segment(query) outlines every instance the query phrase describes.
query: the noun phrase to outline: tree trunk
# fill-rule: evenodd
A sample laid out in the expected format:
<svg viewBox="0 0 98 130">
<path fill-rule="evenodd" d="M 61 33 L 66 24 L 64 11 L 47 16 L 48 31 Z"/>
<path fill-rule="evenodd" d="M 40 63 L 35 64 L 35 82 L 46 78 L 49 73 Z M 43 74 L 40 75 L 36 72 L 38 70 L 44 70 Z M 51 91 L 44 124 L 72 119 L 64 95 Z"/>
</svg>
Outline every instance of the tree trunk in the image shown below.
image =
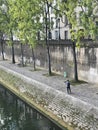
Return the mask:
<svg viewBox="0 0 98 130">
<path fill-rule="evenodd" d="M 49 45 L 47 45 L 47 49 L 48 59 L 48 63 L 49 75 L 51 75 L 52 74 L 51 69 L 51 65 L 50 52 Z"/>
<path fill-rule="evenodd" d="M 22 59 L 21 63 L 22 61 L 22 66 L 24 66 L 24 58 L 23 47 L 22 42 L 21 44 L 21 61 Z"/>
<path fill-rule="evenodd" d="M 14 42 L 12 42 L 12 63 L 15 64 L 15 60 L 14 47 Z"/>
<path fill-rule="evenodd" d="M 74 67 L 74 80 L 77 81 L 78 81 L 78 74 L 77 69 L 77 65 L 76 52 L 75 42 L 72 43 L 73 55 Z"/>
<path fill-rule="evenodd" d="M 32 58 L 33 62 L 34 72 L 36 70 L 35 61 L 35 57 L 33 47 L 32 49 Z"/>
<path fill-rule="evenodd" d="M 1 50 L 2 60 L 5 60 L 4 53 L 3 42 L 2 38 L 1 41 Z"/>
<path fill-rule="evenodd" d="M 11 30 L 11 35 L 12 47 L 12 63 L 15 64 L 15 56 L 14 51 L 14 47 L 13 34 Z"/>
<path fill-rule="evenodd" d="M 47 25 L 47 11 L 46 14 L 46 44 L 47 48 L 48 60 L 48 70 L 49 68 L 48 72 L 49 70 L 49 75 L 51 75 L 52 74 L 51 69 L 51 63 L 50 54 L 49 43 L 47 41 L 48 28 Z"/>
</svg>

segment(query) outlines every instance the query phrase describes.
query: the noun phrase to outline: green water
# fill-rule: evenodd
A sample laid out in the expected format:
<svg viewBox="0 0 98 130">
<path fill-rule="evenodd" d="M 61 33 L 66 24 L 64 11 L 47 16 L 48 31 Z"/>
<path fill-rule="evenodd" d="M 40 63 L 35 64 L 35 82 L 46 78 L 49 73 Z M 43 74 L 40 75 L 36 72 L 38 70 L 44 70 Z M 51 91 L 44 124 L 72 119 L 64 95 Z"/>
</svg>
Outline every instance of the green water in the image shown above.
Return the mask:
<svg viewBox="0 0 98 130">
<path fill-rule="evenodd" d="M 0 130 L 63 130 L 57 126 L 49 120 L 43 116 L 43 115 L 39 113 L 34 109 L 29 106 L 20 100 L 14 95 L 13 95 L 9 92 L 4 90 L 2 86 L 0 86 Z M 64 129 L 67 130 L 69 129 Z"/>
</svg>

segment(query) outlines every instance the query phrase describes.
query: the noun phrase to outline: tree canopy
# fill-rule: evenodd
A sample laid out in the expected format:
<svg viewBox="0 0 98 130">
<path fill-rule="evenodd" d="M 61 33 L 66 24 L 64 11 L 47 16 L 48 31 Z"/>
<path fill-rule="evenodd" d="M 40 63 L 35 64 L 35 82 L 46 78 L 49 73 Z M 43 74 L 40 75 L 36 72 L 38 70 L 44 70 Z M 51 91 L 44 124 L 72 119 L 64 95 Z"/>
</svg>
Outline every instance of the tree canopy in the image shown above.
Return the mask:
<svg viewBox="0 0 98 130">
<path fill-rule="evenodd" d="M 66 15 L 70 25 L 71 25 L 70 31 L 71 35 L 71 39 L 73 40 L 76 39 L 78 44 L 80 40 L 83 36 L 87 37 L 91 36 L 93 40 L 94 39 L 95 39 L 98 34 L 98 26 L 96 26 L 96 21 L 98 20 L 97 16 L 98 18 L 98 1 L 96 0 L 64 0 L 60 1 L 62 0 L 57 0 L 58 6 L 61 13 L 63 15 L 65 14 Z M 96 6 L 96 10 L 95 8 Z"/>
<path fill-rule="evenodd" d="M 43 27 L 44 21 L 45 20 L 41 21 L 41 18 L 45 19 L 45 4 L 47 4 L 47 1 L 51 6 L 53 2 L 52 0 L 42 0 L 44 1 L 36 0 L 37 1 L 33 0 L 1 0 L 0 3 L 0 30 L 4 31 L 2 32 L 8 32 L 6 31 L 10 29 L 13 30 L 14 35 L 17 35 L 18 38 L 29 43 L 36 43 L 35 41 L 37 38 L 37 34 L 39 30 L 40 30 L 44 31 Z M 96 23 L 98 15 L 98 1 L 96 0 L 56 0 L 52 7 L 57 9 L 58 11 L 57 13 L 61 15 L 61 16 L 66 15 L 67 18 L 69 22 L 70 28 L 71 38 L 72 40 L 77 39 L 78 42 L 83 36 L 87 37 L 90 36 L 93 38 L 95 38 L 98 33 L 98 26 L 96 26 Z"/>
</svg>

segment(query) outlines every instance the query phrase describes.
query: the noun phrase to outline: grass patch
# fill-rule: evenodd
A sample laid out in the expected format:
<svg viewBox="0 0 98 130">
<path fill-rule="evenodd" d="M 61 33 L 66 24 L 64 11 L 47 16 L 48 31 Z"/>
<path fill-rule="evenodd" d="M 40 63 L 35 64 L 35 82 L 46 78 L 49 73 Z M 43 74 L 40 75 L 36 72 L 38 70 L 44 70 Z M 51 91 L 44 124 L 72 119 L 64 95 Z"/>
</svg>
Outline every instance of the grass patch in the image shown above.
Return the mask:
<svg viewBox="0 0 98 130">
<path fill-rule="evenodd" d="M 29 71 L 41 71 L 43 69 L 37 68 L 35 70 L 32 68 L 33 69 L 29 69 Z"/>
<path fill-rule="evenodd" d="M 28 64 L 24 65 L 20 64 L 18 64 L 18 67 L 30 67 L 29 71 L 41 71 L 42 69 L 41 68 L 37 68 L 34 70 L 33 66 L 32 66 Z"/>
<path fill-rule="evenodd" d="M 17 63 L 18 67 L 27 67 L 27 65 L 25 63 L 24 65 L 19 63 L 18 65 Z"/>
<path fill-rule="evenodd" d="M 76 81 L 74 80 L 70 80 L 70 83 L 73 85 L 85 84 L 88 83 L 88 82 L 81 80 Z"/>
<path fill-rule="evenodd" d="M 49 73 L 48 73 L 42 74 L 47 77 L 54 76 L 59 76 L 61 75 L 53 72 L 52 72 L 50 76 Z"/>
</svg>

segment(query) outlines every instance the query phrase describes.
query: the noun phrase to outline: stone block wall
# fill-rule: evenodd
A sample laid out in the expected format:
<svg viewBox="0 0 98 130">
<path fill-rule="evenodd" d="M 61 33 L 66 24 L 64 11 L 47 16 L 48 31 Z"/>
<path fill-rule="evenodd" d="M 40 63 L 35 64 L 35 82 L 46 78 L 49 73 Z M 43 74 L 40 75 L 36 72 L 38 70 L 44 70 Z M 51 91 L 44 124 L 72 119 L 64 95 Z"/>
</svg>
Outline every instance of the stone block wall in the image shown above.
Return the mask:
<svg viewBox="0 0 98 130">
<path fill-rule="evenodd" d="M 40 105 L 41 108 L 46 111 L 47 115 L 49 115 L 49 111 L 50 112 L 58 118 L 64 122 L 65 122 L 71 126 L 72 126 L 74 130 L 98 130 L 98 108 L 91 105 L 90 104 L 73 97 L 71 95 L 67 95 L 64 93 L 54 89 L 52 87 L 39 82 L 24 76 L 24 75 L 18 73 L 11 70 L 7 69 L 4 67 L 0 67 L 0 82 L 5 83 L 6 83 L 7 88 L 11 90 L 13 92 L 18 96 L 20 96 L 20 98 L 24 98 L 23 97 L 31 104 L 34 102 L 39 105 Z M 2 75 L 1 73 L 2 71 Z M 29 99 L 31 100 L 28 100 Z"/>
<path fill-rule="evenodd" d="M 82 47 L 78 48 L 76 48 L 76 52 L 78 67 L 78 73 L 79 79 L 81 79 L 89 82 L 98 83 L 98 48 L 97 43 L 93 43 L 92 40 L 89 44 L 88 42 L 86 47 L 84 44 Z M 70 43 L 70 42 L 65 43 L 67 42 L 62 41 L 58 42 L 54 41 L 50 44 L 50 49 L 51 65 L 52 71 L 54 71 L 63 75 L 64 73 L 65 72 L 66 72 L 68 77 L 73 78 L 74 68 L 73 56 L 72 47 Z M 46 44 L 38 44 L 34 49 L 35 58 L 36 60 L 36 66 L 41 67 L 47 69 L 48 69 L 48 62 L 47 49 L 45 45 Z M 32 53 L 31 48 L 27 45 L 23 45 L 24 57 L 24 58 L 26 61 L 26 63 L 34 65 L 33 64 Z M 21 59 L 21 53 L 20 44 L 18 43 L 16 44 L 15 45 L 15 58 L 17 63 L 19 63 Z M 11 47 L 4 44 L 5 58 L 12 60 L 11 59 Z M 1 53 L 1 49 L 0 47 L 0 51 Z"/>
</svg>

